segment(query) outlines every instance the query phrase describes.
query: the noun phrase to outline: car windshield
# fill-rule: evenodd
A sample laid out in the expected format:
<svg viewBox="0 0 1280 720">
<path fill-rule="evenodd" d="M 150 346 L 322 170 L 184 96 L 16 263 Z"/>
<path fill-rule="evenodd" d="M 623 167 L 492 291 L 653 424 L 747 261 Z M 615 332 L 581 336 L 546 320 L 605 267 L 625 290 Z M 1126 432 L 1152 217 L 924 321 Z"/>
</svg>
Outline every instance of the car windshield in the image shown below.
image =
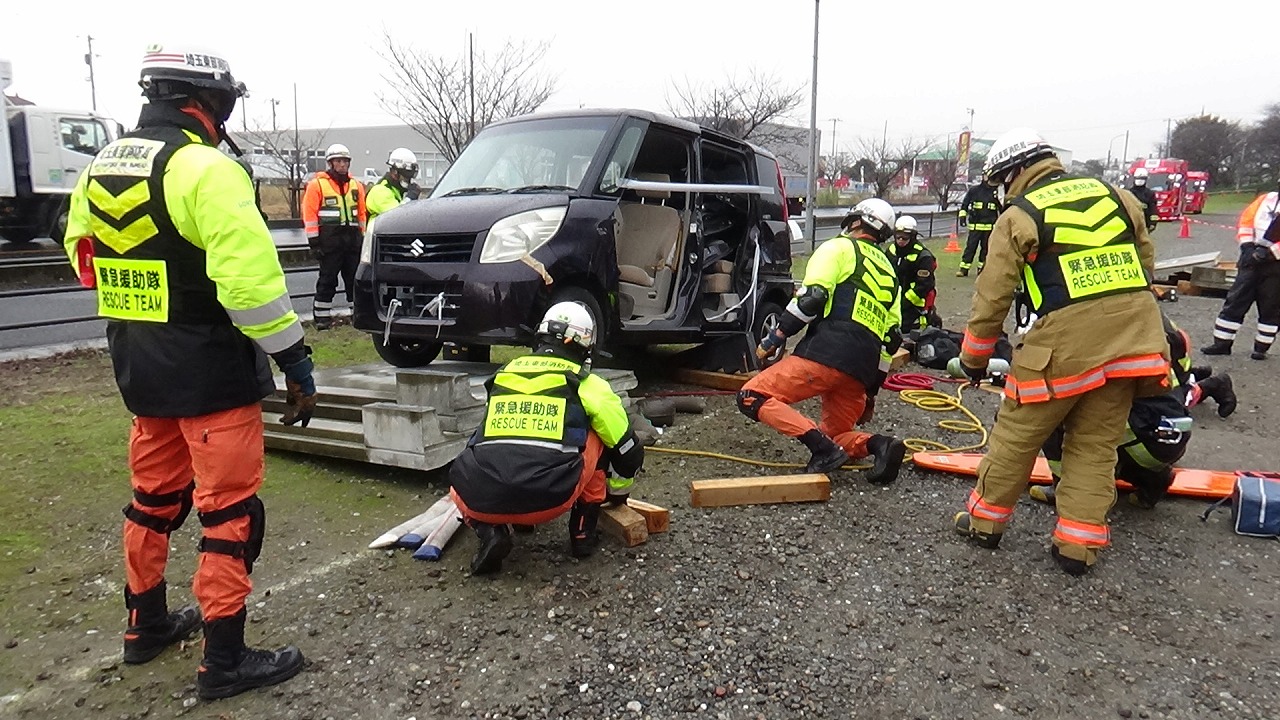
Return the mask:
<svg viewBox="0 0 1280 720">
<path fill-rule="evenodd" d="M 1147 187 L 1153 191 L 1164 191 L 1169 189 L 1168 182 L 1169 177 L 1167 173 L 1150 173 L 1147 179 Z M 1130 187 L 1134 186 L 1130 177 Z"/>
<path fill-rule="evenodd" d="M 487 128 L 476 136 L 446 173 L 432 193 L 432 197 L 511 192 L 565 192 L 577 189 L 615 119 L 611 117 L 564 117 L 524 121 Z"/>
</svg>

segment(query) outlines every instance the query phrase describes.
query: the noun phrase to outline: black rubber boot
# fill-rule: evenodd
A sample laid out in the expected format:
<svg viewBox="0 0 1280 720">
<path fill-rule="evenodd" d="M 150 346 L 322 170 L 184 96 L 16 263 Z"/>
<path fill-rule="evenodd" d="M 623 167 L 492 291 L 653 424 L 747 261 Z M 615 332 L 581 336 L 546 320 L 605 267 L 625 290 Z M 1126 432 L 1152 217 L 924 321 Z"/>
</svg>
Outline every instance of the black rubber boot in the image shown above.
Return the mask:
<svg viewBox="0 0 1280 720">
<path fill-rule="evenodd" d="M 571 554 L 577 558 L 585 558 L 593 555 L 599 543 L 598 522 L 601 507 L 600 503 L 587 503 L 580 501 L 574 504 L 571 511 L 569 520 L 570 542 Z"/>
<path fill-rule="evenodd" d="M 973 543 L 987 549 L 998 549 L 1003 533 L 983 533 L 972 528 L 970 513 L 961 511 L 953 519 L 955 529 L 959 534 L 967 538 Z"/>
<path fill-rule="evenodd" d="M 1214 338 L 1213 343 L 1200 349 L 1201 353 L 1205 355 L 1230 355 L 1232 350 L 1233 341 Z"/>
<path fill-rule="evenodd" d="M 890 484 L 896 480 L 905 455 L 906 448 L 903 442 L 895 437 L 884 435 L 874 435 L 867 441 L 867 449 L 875 458 L 875 462 L 872 468 L 866 473 L 866 479 L 873 484 L 882 485 Z"/>
<path fill-rule="evenodd" d="M 811 451 L 812 455 L 805 469 L 807 473 L 825 473 L 835 471 L 844 465 L 849 459 L 847 452 L 830 438 L 819 430 L 813 429 L 800 436 L 799 440 Z"/>
<path fill-rule="evenodd" d="M 1220 417 L 1225 418 L 1231 415 L 1237 407 L 1237 398 L 1234 392 L 1232 380 L 1229 374 L 1223 374 L 1211 377 L 1197 383 L 1204 395 L 1213 399 L 1217 405 L 1217 412 Z"/>
<path fill-rule="evenodd" d="M 495 525 L 473 521 L 473 528 L 480 542 L 480 547 L 471 561 L 471 571 L 473 575 L 483 575 L 496 573 L 501 570 L 502 562 L 509 554 L 513 547 L 513 543 L 510 528 L 506 525 Z"/>
<path fill-rule="evenodd" d="M 1270 346 L 1269 344 L 1260 343 L 1255 341 L 1250 357 L 1252 360 L 1265 360 Z"/>
<path fill-rule="evenodd" d="M 139 664 L 148 662 L 156 657 L 168 646 L 188 638 L 201 628 L 201 614 L 196 606 L 187 606 L 171 613 L 167 610 L 166 594 L 167 584 L 163 581 L 155 587 L 141 594 L 134 594 L 126 587 L 124 593 L 126 607 L 129 611 L 129 624 L 124 637 L 123 661 L 128 664 Z"/>
<path fill-rule="evenodd" d="M 303 667 L 303 655 L 297 647 L 289 646 L 273 651 L 249 648 L 244 644 L 244 629 L 246 612 L 243 608 L 239 613 L 233 616 L 205 622 L 205 640 L 204 657 L 197 675 L 197 691 L 199 698 L 207 700 L 231 697 L 252 689 L 270 686 L 283 682 L 297 675 Z"/>
<path fill-rule="evenodd" d="M 1092 567 L 1084 561 L 1063 556 L 1057 546 L 1053 545 L 1051 548 L 1051 554 L 1060 568 L 1065 572 L 1075 577 L 1079 577 L 1085 575 Z"/>
</svg>

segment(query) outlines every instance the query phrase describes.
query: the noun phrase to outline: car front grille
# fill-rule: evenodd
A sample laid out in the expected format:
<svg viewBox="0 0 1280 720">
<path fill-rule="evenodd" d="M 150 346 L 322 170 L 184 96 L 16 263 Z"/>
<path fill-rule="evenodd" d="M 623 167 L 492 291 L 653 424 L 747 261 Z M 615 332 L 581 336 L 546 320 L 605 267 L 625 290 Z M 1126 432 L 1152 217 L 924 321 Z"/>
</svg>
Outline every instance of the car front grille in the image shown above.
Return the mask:
<svg viewBox="0 0 1280 720">
<path fill-rule="evenodd" d="M 376 235 L 376 257 L 379 262 L 439 263 L 465 263 L 469 262 L 477 241 L 477 233 L 454 233 L 448 234 Z"/>
</svg>

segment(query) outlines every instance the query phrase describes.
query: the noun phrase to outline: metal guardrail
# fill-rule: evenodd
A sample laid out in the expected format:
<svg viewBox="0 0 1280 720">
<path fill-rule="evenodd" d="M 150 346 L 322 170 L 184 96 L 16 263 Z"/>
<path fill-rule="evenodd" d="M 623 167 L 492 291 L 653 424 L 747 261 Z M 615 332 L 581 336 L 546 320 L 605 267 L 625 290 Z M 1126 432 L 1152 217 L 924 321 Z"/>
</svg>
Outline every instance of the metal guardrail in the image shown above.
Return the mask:
<svg viewBox="0 0 1280 720">
<path fill-rule="evenodd" d="M 0 332 L 39 328 L 103 320 L 103 317 L 96 315 L 85 316 L 0 325 Z M 48 287 L 6 291 L 0 291 L 0 299 L 83 292 L 90 292 L 94 289 L 77 286 Z M 292 274 L 318 271 L 318 266 L 305 266 L 283 268 L 284 274 Z M 288 295 L 292 299 L 309 298 L 315 296 L 314 292 L 296 293 Z"/>
</svg>

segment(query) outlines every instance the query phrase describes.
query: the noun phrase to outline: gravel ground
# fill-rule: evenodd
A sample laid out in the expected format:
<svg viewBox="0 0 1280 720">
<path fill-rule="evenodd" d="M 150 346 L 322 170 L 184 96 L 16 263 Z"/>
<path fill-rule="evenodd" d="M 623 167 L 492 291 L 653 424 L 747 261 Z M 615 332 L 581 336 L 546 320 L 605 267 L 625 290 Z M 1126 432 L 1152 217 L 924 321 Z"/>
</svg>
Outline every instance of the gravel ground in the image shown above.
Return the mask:
<svg viewBox="0 0 1280 720">
<path fill-rule="evenodd" d="M 753 466 L 653 453 L 635 495 L 672 508 L 672 530 L 630 550 L 609 542 L 586 562 L 567 558 L 563 520 L 521 537 L 503 575 L 471 579 L 465 570 L 476 540 L 461 534 L 438 565 L 412 561 L 405 552 L 364 551 L 368 539 L 444 491 L 442 474 L 366 483 L 363 490 L 383 501 L 379 517 L 353 517 L 350 527 L 324 527 L 276 505 L 251 607 L 250 641 L 266 645 L 296 642 L 309 657 L 306 672 L 284 685 L 213 703 L 197 702 L 192 683 L 199 645 L 191 644 L 141 668 L 118 665 L 120 609 L 118 583 L 114 498 L 94 530 L 106 551 L 86 558 L 83 572 L 50 589 L 35 632 L 5 642 L 1 653 L 23 653 L 27 668 L 19 688 L 0 702 L 0 715 L 27 718 L 499 718 L 1003 718 L 1280 718 L 1280 655 L 1276 651 L 1280 543 L 1235 536 L 1226 511 L 1201 524 L 1199 501 L 1171 500 L 1148 512 L 1120 503 L 1113 515 L 1113 542 L 1093 574 L 1077 580 L 1060 573 L 1047 552 L 1053 512 L 1024 499 L 1000 551 L 965 545 L 949 528 L 972 483 L 968 479 L 908 469 L 892 487 L 872 487 L 856 473 L 836 473 L 828 503 L 705 509 L 689 508 L 688 484 L 692 479 L 762 474 Z M 1275 362 L 1258 363 L 1238 354 L 1212 363 L 1235 376 L 1242 405 L 1227 421 L 1201 406 L 1187 466 L 1277 470 Z M 705 415 L 681 417 L 660 444 L 803 462 L 802 447 L 738 415 L 730 397 L 714 397 Z M 870 429 L 964 444 L 970 438 L 934 428 L 940 417 L 885 397 Z M 1220 300 L 1191 298 L 1163 307 L 1201 342 L 1206 339 Z M 965 402 L 986 420 L 994 413 L 997 397 L 972 391 Z M 334 482 L 361 482 L 362 465 L 333 464 Z M 196 532 L 188 526 L 174 542 L 178 556 L 189 556 Z M 85 613 L 103 631 L 86 636 L 76 613 Z M 184 597 L 178 564 L 170 577 L 173 597 Z M 950 316 L 963 316 L 963 297 L 948 306 Z"/>
</svg>

